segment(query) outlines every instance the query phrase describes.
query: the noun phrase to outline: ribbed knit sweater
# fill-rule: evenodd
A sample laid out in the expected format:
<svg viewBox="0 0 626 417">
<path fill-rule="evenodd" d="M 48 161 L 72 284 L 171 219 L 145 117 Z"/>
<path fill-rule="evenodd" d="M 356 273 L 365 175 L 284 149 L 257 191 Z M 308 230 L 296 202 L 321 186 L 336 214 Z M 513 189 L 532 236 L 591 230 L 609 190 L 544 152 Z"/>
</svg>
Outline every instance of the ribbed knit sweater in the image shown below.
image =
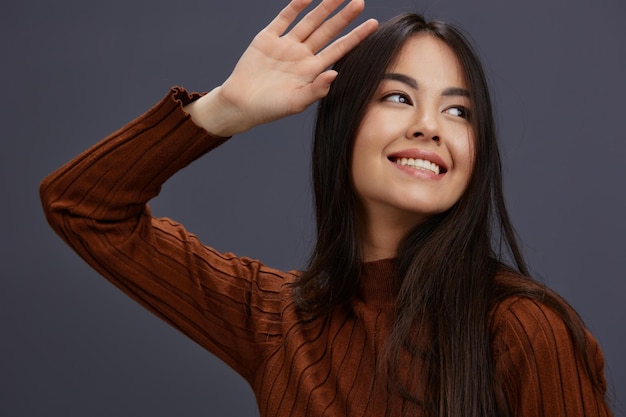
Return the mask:
<svg viewBox="0 0 626 417">
<path fill-rule="evenodd" d="M 402 416 L 409 409 L 402 397 L 388 386 L 387 380 L 377 369 L 377 359 L 392 322 L 395 295 L 391 288 L 393 259 L 364 263 L 360 290 L 348 307 L 335 309 L 330 315 L 311 321 L 301 320 L 294 306 L 291 285 L 299 273 L 278 271 L 251 259 L 218 252 L 202 243 L 179 224 L 167 218 L 153 218 L 147 205 L 170 176 L 226 140 L 212 136 L 194 124 L 182 107 L 199 96 L 175 88 L 149 111 L 44 179 L 40 191 L 47 219 L 58 234 L 87 262 L 120 289 L 224 361 L 247 380 L 255 393 L 261 417 L 326 416 Z M 563 321 L 547 307 L 525 298 L 510 298 L 495 307 L 491 322 L 496 378 L 507 383 L 506 397 L 515 416 L 573 416 L 611 416 L 602 394 L 594 389 L 576 354 Z M 591 358 L 598 374 L 603 375 L 603 355 L 593 338 L 589 336 Z"/>
</svg>

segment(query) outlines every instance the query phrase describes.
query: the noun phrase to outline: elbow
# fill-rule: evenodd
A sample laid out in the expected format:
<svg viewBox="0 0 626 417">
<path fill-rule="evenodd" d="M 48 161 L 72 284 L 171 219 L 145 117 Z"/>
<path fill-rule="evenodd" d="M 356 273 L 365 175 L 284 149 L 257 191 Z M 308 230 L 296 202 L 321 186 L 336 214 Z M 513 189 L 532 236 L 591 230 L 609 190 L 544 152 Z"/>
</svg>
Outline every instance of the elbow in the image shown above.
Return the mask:
<svg viewBox="0 0 626 417">
<path fill-rule="evenodd" d="M 45 214 L 47 215 L 51 208 L 53 199 L 50 192 L 50 185 L 51 181 L 50 176 L 45 177 L 39 186 L 39 195 L 42 205 Z"/>
<path fill-rule="evenodd" d="M 39 186 L 39 194 L 45 218 L 49 224 L 59 235 L 63 236 L 63 225 L 67 222 L 63 219 L 69 216 L 69 203 L 63 199 L 63 192 L 59 189 L 61 188 L 57 181 L 55 181 L 55 174 L 51 174 L 42 181 Z"/>
</svg>

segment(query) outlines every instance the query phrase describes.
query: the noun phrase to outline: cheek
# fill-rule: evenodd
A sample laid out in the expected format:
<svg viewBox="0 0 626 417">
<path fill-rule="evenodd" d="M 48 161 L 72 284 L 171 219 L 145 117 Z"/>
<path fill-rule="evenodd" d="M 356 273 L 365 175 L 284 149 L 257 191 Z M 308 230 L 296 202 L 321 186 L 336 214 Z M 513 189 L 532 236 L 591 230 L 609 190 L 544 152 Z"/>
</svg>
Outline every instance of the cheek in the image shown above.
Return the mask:
<svg viewBox="0 0 626 417">
<path fill-rule="evenodd" d="M 459 138 L 459 140 L 452 143 L 450 149 L 453 159 L 455 168 L 465 177 L 466 186 L 472 174 L 475 161 L 475 139 L 473 133 L 464 132 Z"/>
<path fill-rule="evenodd" d="M 385 156 L 385 149 L 386 143 L 382 138 L 384 137 L 379 130 L 371 129 L 362 129 L 354 141 L 352 152 L 350 172 L 351 174 L 351 182 L 355 193 L 360 199 L 378 187 L 385 181 L 385 176 L 383 175 L 385 162 L 388 162 Z"/>
<path fill-rule="evenodd" d="M 473 166 L 474 157 L 475 153 L 475 136 L 472 129 L 464 129 L 458 132 L 458 140 L 454 142 L 454 148 L 452 151 L 457 159 L 463 162 L 463 165 L 468 166 Z"/>
<path fill-rule="evenodd" d="M 364 135 L 359 134 L 355 139 L 352 151 L 351 166 L 350 170 L 351 176 L 351 180 L 354 190 L 357 195 L 361 194 L 363 184 L 367 184 L 369 172 L 367 160 L 371 158 L 372 150 L 371 139 Z"/>
<path fill-rule="evenodd" d="M 379 105 L 372 105 L 366 113 L 361 123 L 357 137 L 362 136 L 368 143 L 375 139 L 378 143 L 375 145 L 379 146 L 396 138 L 403 136 L 406 132 L 406 128 L 409 124 L 411 112 L 402 112 L 384 107 Z"/>
<path fill-rule="evenodd" d="M 375 116 L 374 112 L 369 112 L 364 118 L 353 142 L 351 163 L 352 167 L 351 169 L 353 177 L 359 174 L 365 173 L 365 169 L 375 155 L 381 153 L 383 145 L 381 138 L 385 136 L 379 127 L 382 126 Z"/>
</svg>

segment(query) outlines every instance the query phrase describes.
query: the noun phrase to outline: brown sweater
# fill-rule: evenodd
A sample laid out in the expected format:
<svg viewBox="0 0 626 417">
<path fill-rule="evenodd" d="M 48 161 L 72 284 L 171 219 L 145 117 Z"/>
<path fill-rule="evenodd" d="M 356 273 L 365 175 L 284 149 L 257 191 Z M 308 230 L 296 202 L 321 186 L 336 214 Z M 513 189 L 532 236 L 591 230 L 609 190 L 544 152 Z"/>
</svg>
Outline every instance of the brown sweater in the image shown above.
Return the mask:
<svg viewBox="0 0 626 417">
<path fill-rule="evenodd" d="M 146 203 L 159 192 L 161 185 L 174 173 L 223 142 L 223 138 L 212 137 L 193 123 L 181 107 L 197 97 L 176 87 L 151 110 L 76 158 L 45 179 L 40 190 L 46 216 L 57 233 L 92 266 L 123 291 L 224 361 L 249 382 L 256 396 L 261 416 L 400 416 L 407 410 L 402 398 L 387 387 L 386 378 L 377 372 L 376 361 L 392 319 L 394 295 L 390 285 L 393 260 L 385 260 L 364 264 L 361 290 L 349 307 L 338 309 L 330 316 L 309 322 L 299 320 L 293 304 L 290 286 L 298 272 L 282 272 L 268 267 L 255 260 L 220 253 L 201 244 L 196 237 L 172 220 L 152 218 Z M 526 299 L 514 298 L 501 303 L 494 312 L 491 326 L 494 337 L 496 376 L 510 387 L 506 395 L 515 416 L 611 416 L 602 394 L 594 390 L 586 373 L 573 353 L 571 340 L 563 323 L 554 313 L 540 304 Z M 590 335 L 592 360 L 599 375 L 603 375 L 603 357 L 595 341 Z"/>
</svg>

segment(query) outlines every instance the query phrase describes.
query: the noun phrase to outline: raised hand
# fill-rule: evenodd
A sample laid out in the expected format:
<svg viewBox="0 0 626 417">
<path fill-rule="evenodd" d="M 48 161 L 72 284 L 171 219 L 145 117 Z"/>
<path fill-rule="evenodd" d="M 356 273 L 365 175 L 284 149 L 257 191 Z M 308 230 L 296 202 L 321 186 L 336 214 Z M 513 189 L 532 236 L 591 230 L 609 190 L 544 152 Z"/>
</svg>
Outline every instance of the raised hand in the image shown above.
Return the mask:
<svg viewBox="0 0 626 417">
<path fill-rule="evenodd" d="M 312 0 L 293 0 L 276 17 L 271 23 L 258 34 L 241 57 L 232 73 L 224 83 L 206 96 L 185 108 L 196 122 L 213 134 L 227 136 L 247 130 L 256 125 L 269 122 L 302 111 L 317 100 L 325 96 L 337 74 L 328 68 L 377 28 L 377 22 L 371 19 L 363 23 L 341 38 L 335 39 L 341 31 L 360 14 L 364 7 L 364 0 L 352 0 L 333 16 L 328 18 L 345 0 L 324 0 L 298 22 L 288 31 L 300 12 L 309 5 Z"/>
</svg>

